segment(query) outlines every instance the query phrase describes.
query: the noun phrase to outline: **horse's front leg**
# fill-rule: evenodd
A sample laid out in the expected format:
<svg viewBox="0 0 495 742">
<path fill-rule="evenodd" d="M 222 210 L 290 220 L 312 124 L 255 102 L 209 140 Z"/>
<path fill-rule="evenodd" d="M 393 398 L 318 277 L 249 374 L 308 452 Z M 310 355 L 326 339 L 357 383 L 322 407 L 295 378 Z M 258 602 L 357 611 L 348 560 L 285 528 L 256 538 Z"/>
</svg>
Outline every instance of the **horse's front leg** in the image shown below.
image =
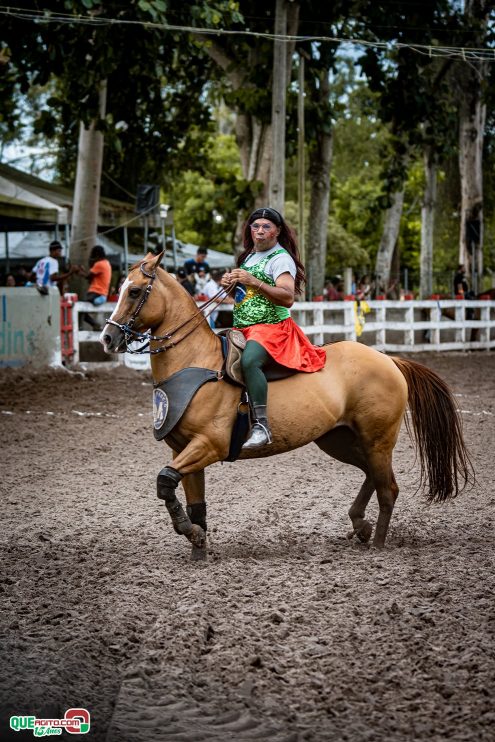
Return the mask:
<svg viewBox="0 0 495 742">
<path fill-rule="evenodd" d="M 157 496 L 164 501 L 171 518 L 174 529 L 179 534 L 184 535 L 192 542 L 192 549 L 191 558 L 196 561 L 206 559 L 206 513 L 204 468 L 211 463 L 218 461 L 220 457 L 213 447 L 205 441 L 194 440 L 190 442 L 181 453 L 174 452 L 174 467 L 166 466 L 160 472 L 157 479 Z M 187 506 L 186 513 L 176 495 L 176 489 L 181 480 L 185 491 Z"/>
<path fill-rule="evenodd" d="M 192 523 L 195 534 L 194 538 L 190 539 L 192 544 L 191 560 L 195 561 L 202 561 L 206 560 L 207 554 L 206 540 L 207 524 L 206 519 L 207 509 L 205 499 L 205 474 L 204 469 L 197 472 L 184 475 L 182 482 L 186 497 L 187 506 L 186 511 Z M 203 531 L 202 537 L 198 530 L 194 528 L 195 526 Z"/>
</svg>

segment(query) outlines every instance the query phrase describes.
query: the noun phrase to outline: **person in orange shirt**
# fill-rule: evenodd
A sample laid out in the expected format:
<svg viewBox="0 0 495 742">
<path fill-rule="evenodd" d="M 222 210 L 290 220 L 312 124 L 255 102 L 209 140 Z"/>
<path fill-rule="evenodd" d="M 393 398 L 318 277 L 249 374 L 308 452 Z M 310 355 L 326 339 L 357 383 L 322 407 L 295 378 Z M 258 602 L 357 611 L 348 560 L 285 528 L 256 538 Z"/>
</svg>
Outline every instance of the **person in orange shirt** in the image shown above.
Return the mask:
<svg viewBox="0 0 495 742">
<path fill-rule="evenodd" d="M 97 245 L 92 248 L 89 260 L 89 270 L 87 271 L 81 266 L 80 273 L 89 279 L 89 285 L 85 300 L 97 306 L 106 302 L 110 289 L 112 274 L 111 264 L 106 257 L 104 247 Z M 90 314 L 84 313 L 83 318 L 93 329 L 97 330 L 102 329 Z"/>
</svg>

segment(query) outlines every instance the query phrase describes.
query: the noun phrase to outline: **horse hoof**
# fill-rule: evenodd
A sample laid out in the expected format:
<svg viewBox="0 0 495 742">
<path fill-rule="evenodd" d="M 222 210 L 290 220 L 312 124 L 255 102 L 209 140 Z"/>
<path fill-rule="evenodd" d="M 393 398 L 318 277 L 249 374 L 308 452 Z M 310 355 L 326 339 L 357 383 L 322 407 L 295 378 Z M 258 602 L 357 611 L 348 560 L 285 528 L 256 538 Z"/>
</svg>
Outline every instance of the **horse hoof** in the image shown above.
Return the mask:
<svg viewBox="0 0 495 742">
<path fill-rule="evenodd" d="M 352 540 L 357 531 L 354 530 L 347 533 L 346 537 L 348 540 Z"/>
<path fill-rule="evenodd" d="M 207 551 L 206 547 L 197 547 L 193 543 L 191 553 L 191 561 L 197 562 L 200 561 L 207 561 Z"/>
<path fill-rule="evenodd" d="M 369 522 L 365 521 L 361 527 L 355 532 L 358 538 L 362 543 L 366 543 L 370 540 L 372 533 L 372 527 Z"/>
<path fill-rule="evenodd" d="M 192 545 L 198 548 L 206 548 L 206 534 L 204 530 L 198 524 L 193 524 L 191 530 L 187 535 L 187 538 L 191 541 Z"/>
</svg>

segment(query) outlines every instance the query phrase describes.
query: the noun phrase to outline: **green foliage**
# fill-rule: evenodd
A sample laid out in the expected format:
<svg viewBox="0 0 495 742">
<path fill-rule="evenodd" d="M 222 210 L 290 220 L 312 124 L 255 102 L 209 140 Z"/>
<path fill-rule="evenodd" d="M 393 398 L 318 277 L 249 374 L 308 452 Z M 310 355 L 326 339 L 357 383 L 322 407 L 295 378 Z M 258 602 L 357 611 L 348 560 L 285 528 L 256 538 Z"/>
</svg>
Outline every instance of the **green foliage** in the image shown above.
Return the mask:
<svg viewBox="0 0 495 742">
<path fill-rule="evenodd" d="M 247 202 L 251 202 L 256 184 L 247 183 L 242 177 L 237 145 L 232 135 L 212 135 L 203 147 L 200 167 L 196 162 L 196 167 L 187 169 L 175 179 L 170 189 L 164 192 L 164 200 L 174 206 L 174 219 L 177 235 L 184 241 L 229 252 L 232 250 L 237 211 L 245 207 Z"/>
<path fill-rule="evenodd" d="M 107 115 L 97 124 L 105 134 L 105 155 L 104 170 L 127 191 L 134 193 L 139 182 L 165 183 L 197 157 L 203 140 L 210 134 L 210 109 L 203 91 L 214 76 L 208 55 L 185 34 L 175 36 L 161 29 L 128 24 L 90 25 L 47 23 L 35 24 L 31 21 L 10 17 L 0 30 L 1 57 L 8 60 L 7 73 L 0 82 L 0 132 L 19 132 L 19 110 L 11 102 L 16 97 L 54 80 L 55 92 L 34 122 L 34 134 L 57 141 L 60 153 L 57 169 L 64 180 L 73 180 L 79 120 L 87 125 L 98 116 L 98 91 L 101 80 L 107 80 Z M 103 15 L 121 20 L 166 23 L 169 10 L 175 20 L 189 20 L 187 14 L 191 8 L 176 0 L 131 1 L 123 4 L 117 0 L 108 0 L 104 5 L 94 0 L 64 0 L 65 10 L 79 16 Z M 107 180 L 102 191 L 108 195 L 122 198 L 122 192 L 116 191 Z M 45 2 L 45 12 L 59 10 L 59 2 Z M 236 16 L 235 4 L 220 2 L 220 6 Z M 201 3 L 203 10 L 216 5 Z"/>
<path fill-rule="evenodd" d="M 14 16 L 3 17 L 0 29 L 0 136 L 3 144 L 21 135 L 26 117 L 32 120 L 29 136 L 59 149 L 58 171 L 69 183 L 74 180 L 79 120 L 89 123 L 97 114 L 97 91 L 102 78 L 108 81 L 107 115 L 97 124 L 105 133 L 104 194 L 122 198 L 122 192 L 111 181 L 119 183 L 132 197 L 139 182 L 160 183 L 168 201 L 174 204 L 177 233 L 181 238 L 220 249 L 230 249 L 238 211 L 250 208 L 261 184 L 242 179 L 237 148 L 232 135 L 218 134 L 211 110 L 221 102 L 261 123 L 271 120 L 272 40 L 242 36 L 211 36 L 206 39 L 166 29 L 166 24 L 272 32 L 275 4 L 259 0 L 214 0 L 185 3 L 175 0 L 47 0 L 42 5 L 47 14 L 63 9 L 77 16 L 149 22 L 153 25 L 86 25 L 30 21 Z M 453 158 L 457 144 L 457 105 L 452 85 L 461 63 L 425 56 L 404 48 L 394 52 L 368 47 L 345 58 L 336 44 L 301 40 L 295 49 L 306 54 L 305 106 L 306 156 L 317 154 L 322 134 L 334 133 L 327 271 L 338 272 L 346 265 L 371 271 L 381 236 L 383 213 L 392 190 L 405 183 L 405 200 L 399 245 L 402 264 L 414 274 L 418 272 L 424 148 L 432 146 L 446 175 L 439 186 L 434 261 L 435 271 L 448 271 L 456 262 L 459 222 L 457 165 Z M 438 45 L 470 38 L 470 32 L 450 0 L 405 4 L 392 0 L 337 0 L 330 4 L 306 0 L 300 3 L 300 32 L 307 36 L 351 36 L 365 40 Z M 494 85 L 485 90 L 488 108 L 485 174 L 486 265 L 495 269 L 495 166 Z M 297 224 L 295 155 L 297 150 L 296 87 L 291 84 L 288 101 L 287 153 L 289 160 L 286 213 Z M 222 65 L 214 63 L 207 52 L 208 43 L 229 62 Z M 324 90 L 330 74 L 330 96 Z M 32 3 L 19 1 L 21 7 L 32 8 Z M 242 83 L 233 85 L 233 72 Z"/>
<path fill-rule="evenodd" d="M 369 267 L 369 255 L 363 247 L 360 239 L 353 234 L 347 231 L 334 217 L 330 216 L 328 228 L 328 247 L 326 263 L 326 276 L 334 275 L 340 271 L 346 266 L 355 268 L 363 272 Z"/>
</svg>

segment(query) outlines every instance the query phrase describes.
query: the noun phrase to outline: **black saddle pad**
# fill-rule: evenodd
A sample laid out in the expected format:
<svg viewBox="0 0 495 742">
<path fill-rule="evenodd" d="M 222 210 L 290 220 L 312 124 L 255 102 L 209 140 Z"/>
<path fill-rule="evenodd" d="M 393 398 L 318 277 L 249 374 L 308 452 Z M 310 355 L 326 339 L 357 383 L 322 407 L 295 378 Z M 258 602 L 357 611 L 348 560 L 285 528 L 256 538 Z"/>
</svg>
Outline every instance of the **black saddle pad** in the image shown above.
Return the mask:
<svg viewBox="0 0 495 742">
<path fill-rule="evenodd" d="M 297 370 L 286 367 L 279 364 L 274 361 L 270 361 L 265 367 L 264 365 L 263 371 L 268 381 L 275 381 L 287 378 L 299 372 Z"/>
</svg>

